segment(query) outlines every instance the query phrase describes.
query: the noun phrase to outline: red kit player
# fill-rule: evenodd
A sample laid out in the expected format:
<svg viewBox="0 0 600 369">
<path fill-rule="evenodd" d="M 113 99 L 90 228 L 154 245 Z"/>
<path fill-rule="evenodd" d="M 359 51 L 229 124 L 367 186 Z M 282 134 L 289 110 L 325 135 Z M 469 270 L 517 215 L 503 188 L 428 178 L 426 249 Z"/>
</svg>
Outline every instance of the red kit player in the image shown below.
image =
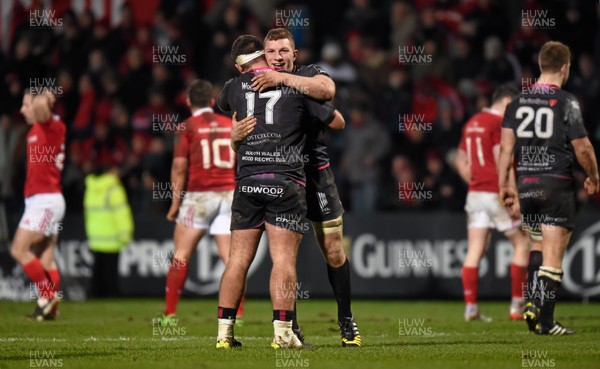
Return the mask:
<svg viewBox="0 0 600 369">
<path fill-rule="evenodd" d="M 165 324 L 175 317 L 176 307 L 187 276 L 188 262 L 202 237 L 207 233 L 214 236 L 221 260 L 226 264 L 229 256 L 231 207 L 235 182 L 235 155 L 230 147 L 232 123 L 230 118 L 214 113 L 210 106 L 215 105 L 212 96 L 212 86 L 208 81 L 196 80 L 189 85 L 187 103 L 193 115 L 180 128 L 172 166 L 171 177 L 172 204 L 166 219 L 176 222 L 174 237 L 175 249 L 166 282 L 166 306 L 161 321 Z M 243 307 L 241 303 L 237 316 L 241 318 Z"/>
<path fill-rule="evenodd" d="M 51 110 L 55 100 L 54 96 L 47 92 L 37 95 L 29 91 L 25 91 L 20 112 L 31 127 L 27 135 L 27 169 L 24 193 L 25 201 L 25 210 L 12 242 L 11 255 L 23 268 L 27 275 L 35 285 L 37 292 L 37 305 L 32 317 L 39 321 L 55 319 L 58 302 L 62 296 L 59 291 L 60 275 L 52 253 L 56 245 L 61 222 L 65 213 L 65 203 L 61 186 L 61 174 L 64 164 L 64 158 L 66 126 L 57 115 L 52 115 Z"/>
<path fill-rule="evenodd" d="M 492 319 L 480 314 L 477 304 L 479 264 L 488 246 L 492 228 L 504 234 L 514 245 L 514 252 L 510 269 L 512 297 L 509 317 L 514 320 L 522 319 L 523 300 L 522 287 L 526 280 L 529 239 L 519 228 L 519 222 L 512 219 L 519 214 L 513 214 L 513 218 L 499 200 L 497 165 L 500 143 L 502 118 L 507 105 L 519 93 L 515 88 L 500 85 L 492 95 L 492 107 L 476 114 L 465 124 L 457 156 L 456 166 L 461 176 L 469 185 L 465 208 L 467 215 L 468 239 L 468 251 L 463 265 L 462 276 L 464 295 L 466 306 L 464 317 L 466 321 L 477 320 L 489 321 Z"/>
</svg>

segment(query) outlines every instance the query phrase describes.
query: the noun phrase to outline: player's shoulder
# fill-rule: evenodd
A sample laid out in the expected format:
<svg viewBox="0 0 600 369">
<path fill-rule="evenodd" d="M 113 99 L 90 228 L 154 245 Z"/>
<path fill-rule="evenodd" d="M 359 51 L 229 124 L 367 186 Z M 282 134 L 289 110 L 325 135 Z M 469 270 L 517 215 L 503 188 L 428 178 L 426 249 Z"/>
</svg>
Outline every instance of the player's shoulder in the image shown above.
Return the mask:
<svg viewBox="0 0 600 369">
<path fill-rule="evenodd" d="M 66 132 L 66 125 L 59 115 L 53 114 L 51 117 L 49 122 L 44 124 L 37 123 L 36 125 L 40 128 L 47 131 L 51 134 L 64 135 Z"/>
<path fill-rule="evenodd" d="M 494 112 L 487 109 L 485 109 L 478 112 L 471 117 L 464 126 L 481 125 L 488 125 L 492 124 L 501 123 L 502 119 L 502 116 Z"/>
<path fill-rule="evenodd" d="M 570 105 L 574 107 L 579 108 L 579 102 L 577 96 L 572 93 L 563 89 L 559 89 L 561 90 L 557 90 L 559 94 L 558 96 L 562 101 L 565 105 Z"/>
<path fill-rule="evenodd" d="M 232 122 L 232 119 L 229 117 L 225 115 L 217 113 L 212 113 L 212 116 L 215 121 L 222 125 L 231 126 Z"/>
<path fill-rule="evenodd" d="M 300 65 L 295 68 L 294 73 L 299 75 L 306 76 L 324 75 L 328 77 L 330 77 L 328 73 L 320 66 L 316 64 L 311 64 L 307 65 Z"/>
</svg>

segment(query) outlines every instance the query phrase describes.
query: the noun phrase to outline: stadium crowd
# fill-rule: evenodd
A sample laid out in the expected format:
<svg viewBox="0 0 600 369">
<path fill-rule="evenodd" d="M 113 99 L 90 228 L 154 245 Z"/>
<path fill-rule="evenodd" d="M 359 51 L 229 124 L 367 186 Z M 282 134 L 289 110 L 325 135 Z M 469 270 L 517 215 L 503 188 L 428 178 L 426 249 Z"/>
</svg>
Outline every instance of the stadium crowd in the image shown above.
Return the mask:
<svg viewBox="0 0 600 369">
<path fill-rule="evenodd" d="M 492 88 L 507 82 L 523 89 L 532 84 L 538 72 L 536 53 L 544 42 L 553 39 L 568 43 L 573 53 L 572 76 L 565 88 L 579 98 L 590 138 L 597 148 L 600 143 L 600 111 L 592 108 L 600 96 L 600 36 L 597 32 L 600 6 L 593 1 L 544 2 L 544 13 L 538 1 L 462 0 L 314 1 L 163 1 L 151 23 L 136 22 L 133 10 L 127 3 L 119 9 L 121 22 L 113 25 L 107 18 L 97 19 L 91 9 L 78 14 L 70 10 L 58 15 L 62 21 L 60 27 L 31 27 L 30 9 L 16 8 L 9 45 L 0 54 L 0 168 L 0 195 L 11 214 L 22 206 L 22 191 L 25 174 L 25 134 L 28 128 L 19 112 L 24 88 L 40 86 L 54 87 L 58 97 L 55 111 L 62 116 L 68 128 L 63 183 L 68 212 L 81 212 L 85 174 L 101 167 L 118 167 L 134 212 L 152 210 L 166 213 L 169 203 L 152 194 L 167 189 L 176 123 L 186 120 L 185 85 L 195 77 L 212 81 L 216 97 L 223 83 L 237 73 L 228 52 L 235 37 L 248 32 L 262 39 L 269 28 L 287 26 L 293 33 L 299 51 L 296 65 L 319 63 L 331 76 L 338 86 L 334 103 L 347 120 L 346 131 L 329 136 L 329 152 L 342 200 L 348 210 L 363 212 L 421 209 L 462 210 L 467 187 L 456 173 L 452 163 L 465 120 L 488 104 Z"/>
</svg>

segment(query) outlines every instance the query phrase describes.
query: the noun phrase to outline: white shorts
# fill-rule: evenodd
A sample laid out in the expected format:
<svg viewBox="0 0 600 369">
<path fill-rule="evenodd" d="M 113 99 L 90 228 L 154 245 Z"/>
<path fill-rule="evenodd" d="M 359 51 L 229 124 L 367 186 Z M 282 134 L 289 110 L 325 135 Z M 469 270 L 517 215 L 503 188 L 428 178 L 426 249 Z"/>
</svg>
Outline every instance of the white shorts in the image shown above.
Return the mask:
<svg viewBox="0 0 600 369">
<path fill-rule="evenodd" d="M 507 210 L 501 203 L 497 193 L 488 192 L 470 191 L 468 193 L 464 210 L 467 212 L 467 224 L 468 228 L 487 228 L 496 229 L 500 232 L 504 232 L 516 229 L 520 225 L 520 220 L 513 220 L 510 216 Z"/>
<path fill-rule="evenodd" d="M 231 212 L 231 208 L 234 190 L 230 191 L 215 191 L 193 192 L 186 192 L 178 213 L 177 223 L 189 228 L 201 229 L 208 230 L 209 235 L 222 234 L 230 234 Z"/>
<path fill-rule="evenodd" d="M 66 207 L 64 198 L 61 193 L 49 193 L 45 194 L 38 194 L 25 198 L 25 208 L 24 213 L 19 223 L 19 227 L 34 232 L 43 233 L 45 236 L 56 235 L 62 230 L 62 221 L 64 217 Z"/>
</svg>

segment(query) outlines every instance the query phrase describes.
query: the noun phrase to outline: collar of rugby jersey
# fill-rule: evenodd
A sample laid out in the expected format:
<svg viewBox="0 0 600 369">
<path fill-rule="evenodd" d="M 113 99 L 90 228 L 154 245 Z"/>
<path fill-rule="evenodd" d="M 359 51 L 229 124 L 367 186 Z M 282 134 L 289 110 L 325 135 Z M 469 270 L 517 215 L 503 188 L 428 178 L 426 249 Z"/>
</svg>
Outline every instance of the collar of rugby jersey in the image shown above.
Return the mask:
<svg viewBox="0 0 600 369">
<path fill-rule="evenodd" d="M 214 112 L 212 108 L 208 107 L 204 107 L 196 110 L 191 114 L 194 116 L 198 116 L 205 113 L 212 113 Z"/>
<path fill-rule="evenodd" d="M 503 116 L 497 110 L 490 108 L 489 108 L 486 107 L 481 110 L 484 112 L 486 112 L 494 115 L 501 116 Z"/>
</svg>

